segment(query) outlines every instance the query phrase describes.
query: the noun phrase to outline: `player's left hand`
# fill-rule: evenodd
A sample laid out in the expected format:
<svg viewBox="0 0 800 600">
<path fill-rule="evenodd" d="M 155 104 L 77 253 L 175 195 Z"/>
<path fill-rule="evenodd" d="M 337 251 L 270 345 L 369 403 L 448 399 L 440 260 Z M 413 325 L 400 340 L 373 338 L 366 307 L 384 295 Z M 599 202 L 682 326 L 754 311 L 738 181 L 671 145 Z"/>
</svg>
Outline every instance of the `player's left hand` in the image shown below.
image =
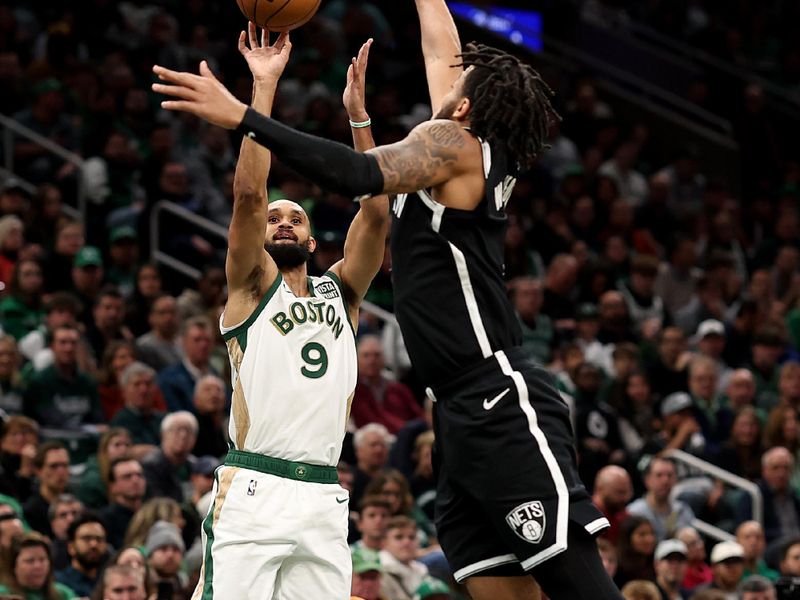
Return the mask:
<svg viewBox="0 0 800 600">
<path fill-rule="evenodd" d="M 242 31 L 239 36 L 238 49 L 247 62 L 255 81 L 259 82 L 276 83 L 284 71 L 290 55 L 292 46 L 288 32 L 282 32 L 273 45 L 269 45 L 269 34 L 266 29 L 261 29 L 261 38 L 259 43 L 256 24 L 249 22 L 248 27 L 248 32 Z"/>
<path fill-rule="evenodd" d="M 343 94 L 343 102 L 348 114 L 349 118 L 354 121 L 367 121 L 368 115 L 365 106 L 365 81 L 370 49 L 373 42 L 371 37 L 360 49 L 357 57 L 351 59 L 351 64 L 348 69 L 347 74 L 347 84 Z"/>
<path fill-rule="evenodd" d="M 153 91 L 173 97 L 175 99 L 163 101 L 160 106 L 167 110 L 187 112 L 216 125 L 229 129 L 234 129 L 243 121 L 247 106 L 235 98 L 212 73 L 206 61 L 201 61 L 199 75 L 175 71 L 156 65 L 152 69 L 160 80 L 171 84 L 156 83 L 152 85 Z"/>
</svg>

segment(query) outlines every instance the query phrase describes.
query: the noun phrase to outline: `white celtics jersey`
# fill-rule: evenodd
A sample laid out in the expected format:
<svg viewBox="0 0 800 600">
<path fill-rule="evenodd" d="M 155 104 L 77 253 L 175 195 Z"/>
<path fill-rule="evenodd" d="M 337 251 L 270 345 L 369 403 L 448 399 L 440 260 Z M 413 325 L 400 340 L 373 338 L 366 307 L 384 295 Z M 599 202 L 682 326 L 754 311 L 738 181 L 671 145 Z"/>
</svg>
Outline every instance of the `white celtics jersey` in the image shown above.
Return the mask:
<svg viewBox="0 0 800 600">
<path fill-rule="evenodd" d="M 235 449 L 287 460 L 335 467 L 339 458 L 357 378 L 357 362 L 354 332 L 350 323 L 340 279 L 328 271 L 323 277 L 308 279 L 309 297 L 296 297 L 280 274 L 249 318 L 235 327 L 221 327 L 228 349 L 232 370 L 233 395 L 229 431 L 230 440 Z"/>
</svg>

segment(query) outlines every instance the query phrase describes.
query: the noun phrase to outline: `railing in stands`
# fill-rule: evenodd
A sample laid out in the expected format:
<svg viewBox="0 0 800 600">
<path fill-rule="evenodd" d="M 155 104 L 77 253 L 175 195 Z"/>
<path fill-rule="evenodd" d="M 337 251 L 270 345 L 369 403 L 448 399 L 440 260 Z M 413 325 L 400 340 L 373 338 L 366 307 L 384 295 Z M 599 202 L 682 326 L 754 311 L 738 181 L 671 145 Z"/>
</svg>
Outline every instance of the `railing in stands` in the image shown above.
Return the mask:
<svg viewBox="0 0 800 600">
<path fill-rule="evenodd" d="M 150 215 L 150 255 L 152 260 L 167 266 L 192 279 L 197 280 L 201 277 L 201 271 L 195 267 L 163 251 L 160 246 L 161 221 L 162 213 L 166 213 L 190 223 L 202 230 L 223 240 L 227 240 L 227 230 L 219 224 L 198 215 L 170 201 L 162 200 L 155 204 Z M 392 313 L 364 300 L 361 305 L 361 309 L 382 321 L 396 324 L 396 319 Z"/>
<path fill-rule="evenodd" d="M 757 521 L 763 525 L 763 500 L 761 492 L 757 485 L 750 481 L 720 468 L 709 462 L 678 449 L 672 449 L 665 453 L 665 456 L 706 474 L 713 478 L 720 480 L 732 487 L 739 488 L 752 497 L 752 519 Z M 735 539 L 732 535 L 704 521 L 696 519 L 693 524 L 695 528 L 708 536 L 722 541 Z"/>
<path fill-rule="evenodd" d="M 15 135 L 26 139 L 42 147 L 46 150 L 78 168 L 77 187 L 77 207 L 65 205 L 62 208 L 65 213 L 72 217 L 85 222 L 86 210 L 86 199 L 84 179 L 82 175 L 85 163 L 82 157 L 66 149 L 58 144 L 28 128 L 6 115 L 0 114 L 0 124 L 2 128 L 4 165 L 0 169 L 0 177 L 4 178 L 13 177 L 20 181 L 21 186 L 30 193 L 35 192 L 35 186 L 14 173 L 14 141 Z"/>
</svg>

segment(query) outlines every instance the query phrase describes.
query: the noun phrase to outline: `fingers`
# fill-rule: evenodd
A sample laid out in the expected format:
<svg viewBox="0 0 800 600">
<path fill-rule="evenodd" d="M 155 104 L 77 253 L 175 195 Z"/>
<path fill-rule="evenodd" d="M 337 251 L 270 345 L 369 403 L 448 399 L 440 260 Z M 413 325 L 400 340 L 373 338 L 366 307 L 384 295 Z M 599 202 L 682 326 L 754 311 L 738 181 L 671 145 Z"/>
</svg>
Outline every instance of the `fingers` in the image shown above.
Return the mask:
<svg viewBox="0 0 800 600">
<path fill-rule="evenodd" d="M 180 85 L 169 85 L 154 83 L 151 88 L 155 92 L 170 96 L 187 100 L 193 100 L 196 96 L 194 90 Z"/>
<path fill-rule="evenodd" d="M 203 77 L 213 79 L 215 82 L 217 79 L 213 73 L 208 65 L 207 61 L 203 60 L 200 64 L 200 69 L 199 67 L 200 72 Z"/>
<path fill-rule="evenodd" d="M 252 22 L 248 22 L 248 29 L 250 49 L 253 50 L 257 49 L 259 47 L 256 24 Z"/>
<path fill-rule="evenodd" d="M 153 66 L 153 72 L 162 80 L 192 88 L 197 84 L 199 77 L 190 73 L 174 71 L 158 65 Z"/>
<path fill-rule="evenodd" d="M 195 106 L 192 102 L 184 101 L 164 101 L 161 103 L 161 107 L 166 110 L 187 112 L 196 114 L 196 111 L 194 110 Z"/>
<path fill-rule="evenodd" d="M 261 28 L 261 47 L 265 47 L 269 46 L 269 34 L 267 29 L 265 28 Z"/>
<path fill-rule="evenodd" d="M 241 31 L 239 37 L 238 44 L 238 48 L 241 54 L 244 56 L 248 50 L 247 43 L 246 45 L 247 34 L 245 31 Z"/>
</svg>

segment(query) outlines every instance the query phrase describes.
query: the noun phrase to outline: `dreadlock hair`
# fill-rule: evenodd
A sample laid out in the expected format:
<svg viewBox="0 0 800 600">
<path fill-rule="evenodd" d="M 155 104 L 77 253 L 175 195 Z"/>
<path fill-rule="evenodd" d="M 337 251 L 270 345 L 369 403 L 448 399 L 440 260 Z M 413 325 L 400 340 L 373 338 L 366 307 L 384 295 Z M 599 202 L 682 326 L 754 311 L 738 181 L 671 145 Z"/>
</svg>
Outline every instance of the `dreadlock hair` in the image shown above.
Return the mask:
<svg viewBox="0 0 800 600">
<path fill-rule="evenodd" d="M 470 126 L 474 133 L 490 143 L 504 145 L 509 155 L 509 159 L 516 162 L 520 170 L 528 169 L 541 152 L 548 147 L 547 141 L 551 117 L 560 121 L 560 117 L 551 105 L 550 98 L 554 93 L 533 68 L 516 57 L 501 50 L 473 42 L 466 45 L 466 51 L 461 54 L 463 68 L 476 67 L 464 82 L 464 94 L 471 100 Z"/>
</svg>

